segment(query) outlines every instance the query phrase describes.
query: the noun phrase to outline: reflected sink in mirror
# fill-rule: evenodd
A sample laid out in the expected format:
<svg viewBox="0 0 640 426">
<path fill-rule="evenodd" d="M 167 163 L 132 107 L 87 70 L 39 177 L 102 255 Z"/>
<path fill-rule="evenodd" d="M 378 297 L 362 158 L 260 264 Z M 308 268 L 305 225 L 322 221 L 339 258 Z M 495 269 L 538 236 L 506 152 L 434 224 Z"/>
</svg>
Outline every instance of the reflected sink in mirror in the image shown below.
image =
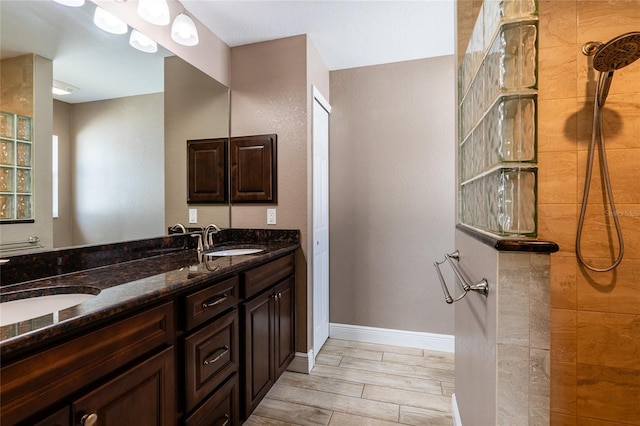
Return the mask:
<svg viewBox="0 0 640 426">
<path fill-rule="evenodd" d="M 63 310 L 80 304 L 96 297 L 101 291 L 91 287 L 56 287 L 52 288 L 20 291 L 5 293 L 0 296 L 0 326 L 2 326 L 36 318 Z"/>
<path fill-rule="evenodd" d="M 213 257 L 233 256 L 240 255 L 246 255 L 259 253 L 265 250 L 267 247 L 259 246 L 243 246 L 241 247 L 224 247 L 214 248 L 213 251 L 207 252 L 206 251 L 205 255 Z"/>
</svg>

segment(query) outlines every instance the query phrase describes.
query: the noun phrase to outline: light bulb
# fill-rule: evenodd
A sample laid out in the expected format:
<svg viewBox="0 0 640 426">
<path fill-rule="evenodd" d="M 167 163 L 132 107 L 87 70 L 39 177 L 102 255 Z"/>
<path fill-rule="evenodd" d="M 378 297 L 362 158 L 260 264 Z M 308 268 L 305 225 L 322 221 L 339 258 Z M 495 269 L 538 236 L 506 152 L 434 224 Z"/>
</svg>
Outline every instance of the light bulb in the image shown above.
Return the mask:
<svg viewBox="0 0 640 426">
<path fill-rule="evenodd" d="M 94 15 L 94 22 L 96 26 L 107 32 L 115 34 L 124 34 L 128 31 L 128 27 L 125 22 L 124 22 L 112 14 L 97 6 Z"/>
<path fill-rule="evenodd" d="M 158 50 L 156 42 L 152 40 L 148 37 L 134 29 L 131 33 L 129 42 L 131 46 L 137 49 L 146 53 L 154 53 Z"/>
<path fill-rule="evenodd" d="M 169 8 L 166 0 L 139 0 L 138 5 L 138 13 L 141 18 L 150 23 L 158 25 L 167 25 L 170 21 L 170 17 Z"/>
<path fill-rule="evenodd" d="M 175 19 L 172 25 L 171 35 L 173 40 L 178 43 L 187 46 L 193 46 L 198 44 L 199 40 L 197 30 L 193 21 L 190 17 L 183 13 L 180 13 Z"/>
</svg>

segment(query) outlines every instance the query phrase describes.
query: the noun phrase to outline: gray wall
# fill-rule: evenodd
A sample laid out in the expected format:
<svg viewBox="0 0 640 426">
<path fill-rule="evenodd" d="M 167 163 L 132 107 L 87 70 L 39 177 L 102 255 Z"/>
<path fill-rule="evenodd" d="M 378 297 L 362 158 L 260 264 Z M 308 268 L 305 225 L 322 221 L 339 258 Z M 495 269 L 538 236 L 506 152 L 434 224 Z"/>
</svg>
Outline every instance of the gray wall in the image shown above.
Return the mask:
<svg viewBox="0 0 640 426">
<path fill-rule="evenodd" d="M 211 204 L 187 205 L 187 140 L 215 138 L 225 138 L 229 136 L 229 92 L 227 88 L 177 56 L 165 58 L 164 124 L 165 154 L 164 174 L 165 192 L 164 196 L 165 222 L 166 228 L 178 222 L 187 225 L 204 227 L 212 222 L 226 229 L 230 224 L 228 204 Z M 188 208 L 198 209 L 198 224 L 189 224 Z"/>
<path fill-rule="evenodd" d="M 330 72 L 331 112 L 330 125 L 330 322 L 337 323 L 453 335 L 454 331 L 454 309 L 445 303 L 432 263 L 454 249 L 455 203 L 455 57 L 441 57 Z"/>
<path fill-rule="evenodd" d="M 73 208 L 74 214 L 73 245 L 131 240 L 164 234 L 164 156 L 163 93 L 75 104 L 72 110 L 72 132 L 74 136 L 73 163 Z"/>
</svg>

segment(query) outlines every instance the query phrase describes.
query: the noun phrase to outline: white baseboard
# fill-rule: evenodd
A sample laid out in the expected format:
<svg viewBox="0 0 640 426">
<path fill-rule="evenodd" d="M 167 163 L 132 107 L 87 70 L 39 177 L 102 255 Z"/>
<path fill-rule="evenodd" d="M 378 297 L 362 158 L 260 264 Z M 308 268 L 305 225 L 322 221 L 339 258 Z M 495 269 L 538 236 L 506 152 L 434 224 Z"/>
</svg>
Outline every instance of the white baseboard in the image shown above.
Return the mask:
<svg viewBox="0 0 640 426">
<path fill-rule="evenodd" d="M 456 397 L 454 392 L 454 394 L 452 394 L 452 412 L 453 422 L 454 426 L 462 426 L 462 424 L 459 411 Z"/>
<path fill-rule="evenodd" d="M 295 372 L 309 374 L 314 366 L 315 358 L 313 354 L 313 348 L 308 353 L 296 352 L 294 358 L 290 364 L 286 370 Z"/>
<path fill-rule="evenodd" d="M 330 329 L 329 336 L 332 338 L 390 345 L 433 350 L 453 353 L 455 350 L 455 339 L 453 335 L 436 334 L 424 332 L 418 332 L 351 325 L 345 324 L 330 323 Z"/>
</svg>

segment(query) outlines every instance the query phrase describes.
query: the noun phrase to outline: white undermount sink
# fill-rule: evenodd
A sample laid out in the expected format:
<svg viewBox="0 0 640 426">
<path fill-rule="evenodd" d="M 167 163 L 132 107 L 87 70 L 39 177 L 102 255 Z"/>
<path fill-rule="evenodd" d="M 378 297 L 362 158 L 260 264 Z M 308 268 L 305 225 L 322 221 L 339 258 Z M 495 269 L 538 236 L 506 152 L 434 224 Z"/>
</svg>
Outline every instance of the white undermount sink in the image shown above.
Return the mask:
<svg viewBox="0 0 640 426">
<path fill-rule="evenodd" d="M 226 256 L 246 255 L 251 254 L 255 254 L 264 251 L 264 248 L 227 248 L 229 249 L 222 248 L 224 249 L 215 250 L 211 252 L 206 253 L 207 256 L 219 257 Z"/>
<path fill-rule="evenodd" d="M 97 296 L 96 295 L 84 293 L 66 293 L 62 294 L 56 294 L 22 298 L 22 299 L 8 301 L 0 303 L 0 326 L 11 324 L 39 317 L 69 308 L 80 304 Z"/>
</svg>

